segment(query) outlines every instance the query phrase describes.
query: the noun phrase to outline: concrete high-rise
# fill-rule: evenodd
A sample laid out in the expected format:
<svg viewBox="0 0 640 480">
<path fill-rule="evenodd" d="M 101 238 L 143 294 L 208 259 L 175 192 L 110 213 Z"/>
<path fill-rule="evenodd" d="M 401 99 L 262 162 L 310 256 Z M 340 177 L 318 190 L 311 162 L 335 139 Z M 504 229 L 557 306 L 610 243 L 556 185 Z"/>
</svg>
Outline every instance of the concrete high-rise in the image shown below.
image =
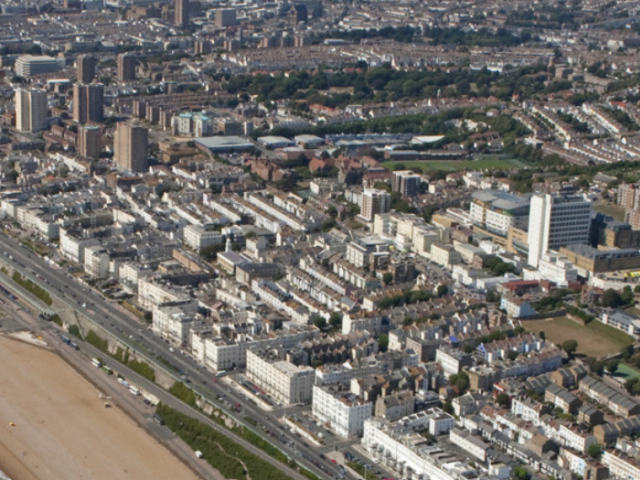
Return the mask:
<svg viewBox="0 0 640 480">
<path fill-rule="evenodd" d="M 397 171 L 392 173 L 392 191 L 400 193 L 402 197 L 410 197 L 418 195 L 419 191 L 419 186 L 421 182 L 421 177 L 417 174 L 409 170 Z"/>
<path fill-rule="evenodd" d="M 232 26 L 235 26 L 237 21 L 236 16 L 236 9 L 219 9 L 215 11 L 215 23 L 216 27 L 220 28 L 224 28 Z"/>
<path fill-rule="evenodd" d="M 89 122 L 102 122 L 104 119 L 104 86 L 101 84 L 74 84 L 73 95 L 73 120 L 82 124 Z"/>
<path fill-rule="evenodd" d="M 366 189 L 363 191 L 360 209 L 361 207 L 361 212 L 360 216 L 367 221 L 372 222 L 376 214 L 386 213 L 390 211 L 391 207 L 391 197 L 389 193 L 383 190 L 373 189 Z"/>
<path fill-rule="evenodd" d="M 529 246 L 528 265 L 538 267 L 540 259 L 548 250 L 557 250 L 561 247 L 582 244 L 588 244 L 591 219 L 591 203 L 579 195 L 545 194 L 536 194 L 531 199 L 529 219 L 528 242 Z"/>
<path fill-rule="evenodd" d="M 117 60 L 117 75 L 118 81 L 123 82 L 131 81 L 135 80 L 136 76 L 136 58 L 134 54 L 129 53 L 126 53 L 118 55 Z"/>
<path fill-rule="evenodd" d="M 114 141 L 114 148 L 115 158 L 118 168 L 137 172 L 146 170 L 148 166 L 148 129 L 134 123 L 119 122 L 117 125 Z"/>
<path fill-rule="evenodd" d="M 175 25 L 183 28 L 188 26 L 189 22 L 189 0 L 174 0 L 174 23 Z"/>
<path fill-rule="evenodd" d="M 79 55 L 76 61 L 78 82 L 86 84 L 91 83 L 95 77 L 96 67 L 97 62 L 95 57 L 90 55 Z"/>
<path fill-rule="evenodd" d="M 78 154 L 82 157 L 95 159 L 99 158 L 101 151 L 101 133 L 99 128 L 95 126 L 84 125 L 79 128 L 78 133 Z"/>
<path fill-rule="evenodd" d="M 18 89 L 15 94 L 16 118 L 16 126 L 18 131 L 25 132 L 38 132 L 46 129 L 48 125 L 47 112 L 48 105 L 47 100 L 47 91 L 40 89 Z"/>
</svg>

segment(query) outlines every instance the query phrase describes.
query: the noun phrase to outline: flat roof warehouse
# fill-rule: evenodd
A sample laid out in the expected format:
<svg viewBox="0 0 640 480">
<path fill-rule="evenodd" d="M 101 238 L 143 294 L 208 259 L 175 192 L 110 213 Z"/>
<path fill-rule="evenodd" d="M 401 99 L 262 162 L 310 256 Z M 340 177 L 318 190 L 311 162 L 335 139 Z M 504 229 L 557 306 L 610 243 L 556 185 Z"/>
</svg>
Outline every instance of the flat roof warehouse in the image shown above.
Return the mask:
<svg viewBox="0 0 640 480">
<path fill-rule="evenodd" d="M 250 141 L 238 136 L 214 136 L 210 137 L 199 138 L 194 140 L 196 146 L 202 150 L 206 150 L 212 152 L 226 152 L 248 150 L 255 148 L 255 145 Z"/>
</svg>

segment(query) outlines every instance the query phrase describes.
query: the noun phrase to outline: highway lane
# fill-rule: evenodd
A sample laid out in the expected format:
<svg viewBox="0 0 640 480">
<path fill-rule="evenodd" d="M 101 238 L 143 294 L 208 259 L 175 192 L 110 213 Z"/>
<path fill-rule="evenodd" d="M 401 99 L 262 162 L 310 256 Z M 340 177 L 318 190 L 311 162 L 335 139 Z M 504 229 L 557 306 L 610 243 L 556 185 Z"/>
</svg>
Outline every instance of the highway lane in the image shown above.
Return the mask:
<svg viewBox="0 0 640 480">
<path fill-rule="evenodd" d="M 211 373 L 184 355 L 170 351 L 170 346 L 147 329 L 147 325 L 140 322 L 131 314 L 125 313 L 89 287 L 82 285 L 62 269 L 54 268 L 30 250 L 20 245 L 12 238 L 0 232 L 0 250 L 8 252 L 4 260 L 21 273 L 46 289 L 71 308 L 86 316 L 134 350 L 138 351 L 157 363 L 154 357 L 176 367 L 181 372 L 187 375 L 194 389 L 228 414 L 280 448 L 307 468 L 320 476 L 339 477 L 339 470 L 335 465 L 320 457 L 321 449 L 309 447 L 306 441 L 280 428 L 281 424 L 275 416 L 248 402 L 243 395 L 220 382 L 213 381 Z M 259 429 L 253 428 L 244 421 L 244 415 L 254 419 L 267 430 L 274 433 L 286 443 L 279 442 Z M 242 404 L 241 412 L 233 412 L 223 403 L 217 401 L 217 396 L 222 396 L 232 405 Z M 176 375 L 176 380 L 182 379 Z M 9 259 L 10 254 L 14 260 Z"/>
</svg>

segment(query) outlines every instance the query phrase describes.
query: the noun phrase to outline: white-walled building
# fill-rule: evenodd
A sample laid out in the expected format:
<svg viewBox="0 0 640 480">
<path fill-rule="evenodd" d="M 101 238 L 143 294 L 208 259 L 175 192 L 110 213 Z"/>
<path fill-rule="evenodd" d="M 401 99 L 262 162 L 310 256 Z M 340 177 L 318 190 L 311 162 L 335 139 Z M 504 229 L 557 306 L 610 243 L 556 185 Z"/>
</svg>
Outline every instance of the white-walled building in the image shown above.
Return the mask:
<svg viewBox="0 0 640 480">
<path fill-rule="evenodd" d="M 84 269 L 87 274 L 94 278 L 101 279 L 109 277 L 109 257 L 104 248 L 100 245 L 94 245 L 85 248 L 84 261 Z"/>
<path fill-rule="evenodd" d="M 319 386 L 315 385 L 313 389 L 312 412 L 313 416 L 323 423 L 327 424 L 336 434 L 345 438 L 362 435 L 364 428 L 364 422 L 372 416 L 373 407 L 371 402 L 365 402 L 352 393 L 336 388 L 328 386 Z"/>
<path fill-rule="evenodd" d="M 545 253 L 541 256 L 537 270 L 531 269 L 524 269 L 523 271 L 525 280 L 547 280 L 556 283 L 558 287 L 567 287 L 570 282 L 575 282 L 578 277 L 578 271 L 568 259 L 564 256 L 559 255 L 557 252 L 550 251 Z"/>
<path fill-rule="evenodd" d="M 611 449 L 603 452 L 601 460 L 601 463 L 609 468 L 610 475 L 616 479 L 629 480 L 635 480 L 640 478 L 640 461 L 618 450 Z"/>
<path fill-rule="evenodd" d="M 184 228 L 183 235 L 184 244 L 197 252 L 205 248 L 217 245 L 222 245 L 224 242 L 224 238 L 220 232 L 216 230 L 214 225 L 189 225 Z"/>
<path fill-rule="evenodd" d="M 272 356 L 271 352 L 249 349 L 246 354 L 247 360 L 246 374 L 247 378 L 265 390 L 277 402 L 287 405 L 311 402 L 313 385 L 315 376 L 314 369 L 307 366 L 299 367 L 287 361 Z"/>
<path fill-rule="evenodd" d="M 426 411 L 404 418 L 393 424 L 384 420 L 370 419 L 365 422 L 362 446 L 374 460 L 378 461 L 396 472 L 400 478 L 428 478 L 432 480 L 458 480 L 462 478 L 477 478 L 479 473 L 465 458 L 460 458 L 437 445 L 429 446 L 425 445 L 424 437 L 417 431 L 425 426 L 430 416 Z"/>
<path fill-rule="evenodd" d="M 197 313 L 198 306 L 196 300 L 184 300 L 157 305 L 154 305 L 152 311 L 152 331 L 159 336 L 167 340 L 174 345 L 182 345 L 187 343 L 189 339 L 189 331 L 191 327 L 202 323 Z"/>
<path fill-rule="evenodd" d="M 491 446 L 480 437 L 474 435 L 469 431 L 457 428 L 452 428 L 450 432 L 449 438 L 451 442 L 482 461 L 485 462 L 487 458 L 487 452 Z"/>
</svg>

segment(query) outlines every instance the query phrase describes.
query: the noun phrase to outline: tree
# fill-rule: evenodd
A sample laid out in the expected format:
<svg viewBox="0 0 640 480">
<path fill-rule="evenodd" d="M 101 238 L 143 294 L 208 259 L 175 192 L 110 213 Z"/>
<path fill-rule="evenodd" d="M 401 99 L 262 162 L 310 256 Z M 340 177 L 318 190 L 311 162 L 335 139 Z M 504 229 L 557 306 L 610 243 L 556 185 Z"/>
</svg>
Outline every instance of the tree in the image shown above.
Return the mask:
<svg viewBox="0 0 640 480">
<path fill-rule="evenodd" d="M 570 339 L 572 340 L 566 340 L 566 341 L 562 343 L 562 349 L 567 353 L 572 356 L 576 351 L 578 347 L 578 343 L 576 340 Z"/>
<path fill-rule="evenodd" d="M 591 362 L 588 363 L 592 372 L 597 374 L 598 375 L 602 375 L 604 371 L 605 367 L 605 365 L 604 361 L 597 360 L 595 359 L 591 359 Z"/>
<path fill-rule="evenodd" d="M 616 308 L 623 305 L 623 301 L 617 291 L 613 289 L 607 289 L 604 293 L 601 298 L 601 305 L 605 307 Z"/>
<path fill-rule="evenodd" d="M 343 315 L 342 313 L 338 312 L 333 312 L 330 317 L 329 320 L 329 324 L 334 328 L 338 328 L 342 325 Z"/>
<path fill-rule="evenodd" d="M 599 459 L 601 455 L 602 451 L 602 447 L 600 444 L 594 443 L 596 444 L 591 444 L 588 448 L 587 452 L 589 456 L 595 459 Z"/>
<path fill-rule="evenodd" d="M 618 368 L 619 364 L 619 360 L 615 359 L 610 359 L 605 363 L 605 367 L 607 371 L 611 374 L 615 374 Z"/>
<path fill-rule="evenodd" d="M 80 337 L 80 331 L 78 325 L 71 325 L 68 330 L 68 332 L 72 335 L 77 336 L 75 337 Z"/>
<path fill-rule="evenodd" d="M 393 274 L 389 272 L 385 272 L 382 278 L 382 279 L 385 285 L 389 285 L 393 280 Z"/>
<path fill-rule="evenodd" d="M 510 350 L 507 355 L 508 359 L 513 360 L 515 360 L 518 356 L 519 355 L 517 351 L 513 350 Z"/>
<path fill-rule="evenodd" d="M 625 305 L 632 304 L 634 301 L 634 295 L 632 290 L 630 286 L 625 286 L 623 289 L 622 293 L 620 296 L 621 300 Z"/>
<path fill-rule="evenodd" d="M 485 296 L 485 300 L 490 303 L 496 303 L 500 301 L 501 300 L 501 296 L 497 291 L 493 290 L 490 291 L 489 290 Z"/>
<path fill-rule="evenodd" d="M 452 415 L 454 414 L 454 409 L 452 404 L 450 401 L 446 401 L 443 406 L 443 410 L 444 412 L 449 414 Z"/>
<path fill-rule="evenodd" d="M 541 340 L 546 340 L 546 335 L 544 331 L 540 331 L 538 335 Z"/>
<path fill-rule="evenodd" d="M 460 395 L 464 394 L 469 389 L 470 385 L 470 381 L 467 372 L 462 371 L 457 374 L 452 375 L 448 378 L 451 385 L 457 387 L 458 391 Z"/>
<path fill-rule="evenodd" d="M 509 396 L 505 393 L 501 393 L 497 396 L 496 400 L 499 405 L 503 407 L 508 407 L 510 402 Z"/>
<path fill-rule="evenodd" d="M 381 334 L 378 338 L 378 342 L 379 350 L 382 352 L 386 352 L 388 348 L 389 341 L 389 337 L 385 334 Z"/>
<path fill-rule="evenodd" d="M 323 317 L 318 317 L 314 320 L 314 324 L 317 328 L 322 329 L 326 327 L 327 326 L 327 322 L 325 318 Z"/>
<path fill-rule="evenodd" d="M 449 289 L 448 285 L 444 284 L 442 284 L 437 287 L 437 293 L 438 297 L 443 297 L 447 295 L 449 290 Z"/>
<path fill-rule="evenodd" d="M 640 395 L 640 379 L 634 377 L 626 381 L 624 385 L 626 390 L 631 394 L 634 395 Z"/>
<path fill-rule="evenodd" d="M 514 467 L 511 473 L 511 478 L 514 480 L 529 480 L 531 479 L 531 475 L 527 469 L 523 466 L 518 466 Z"/>
</svg>

